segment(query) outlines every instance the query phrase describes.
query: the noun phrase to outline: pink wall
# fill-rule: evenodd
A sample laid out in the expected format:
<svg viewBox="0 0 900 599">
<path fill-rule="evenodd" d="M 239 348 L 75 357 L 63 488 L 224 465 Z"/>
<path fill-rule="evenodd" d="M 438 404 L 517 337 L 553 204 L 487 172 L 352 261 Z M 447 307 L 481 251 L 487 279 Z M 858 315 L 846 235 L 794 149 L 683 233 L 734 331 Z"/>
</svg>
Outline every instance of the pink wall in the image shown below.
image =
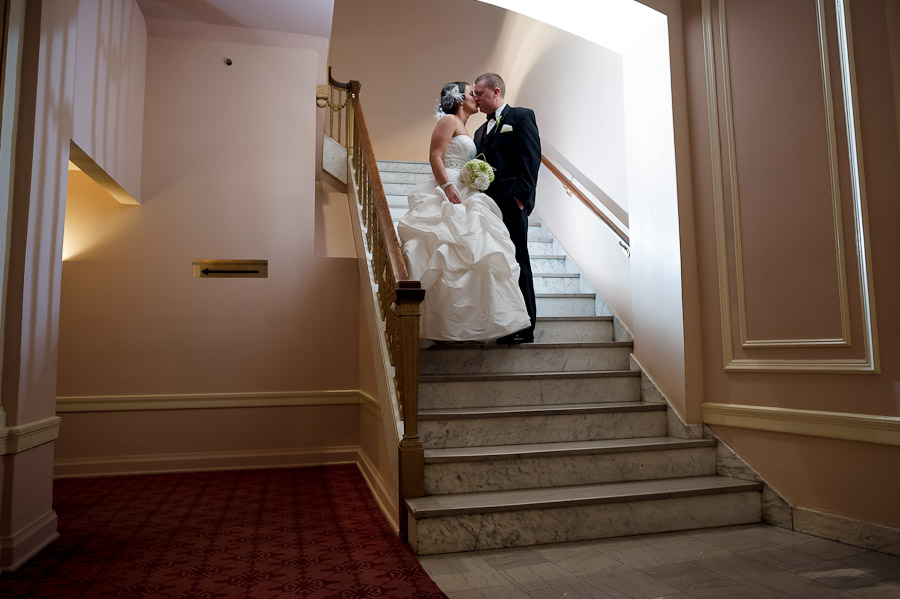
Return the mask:
<svg viewBox="0 0 900 599">
<path fill-rule="evenodd" d="M 893 307 L 900 304 L 900 287 L 896 275 L 900 245 L 893 228 L 900 216 L 895 190 L 900 186 L 899 158 L 884 3 L 850 2 L 860 141 L 864 163 L 861 171 L 869 222 L 863 236 L 870 245 L 871 289 L 860 279 L 860 247 L 856 244 L 849 158 L 833 4 L 825 3 L 830 81 L 835 105 L 835 164 L 839 185 L 841 236 L 835 234 L 830 163 L 814 4 L 725 3 L 733 103 L 735 158 L 728 151 L 718 11 L 713 13 L 719 119 L 709 120 L 700 2 L 684 2 L 690 94 L 702 329 L 705 399 L 710 402 L 900 417 L 896 386 L 900 376 L 900 316 Z M 716 430 L 792 503 L 900 527 L 896 486 L 886 483 L 885 475 L 900 469 L 900 456 L 892 446 L 802 437 L 717 426 Z M 846 345 L 752 346 L 741 343 L 737 248 L 742 250 L 745 279 L 744 305 L 748 340 L 826 339 L 841 333 L 836 255 L 839 245 L 844 248 L 849 334 Z M 710 145 L 710 122 L 719 123 L 724 177 L 725 236 L 717 243 L 715 178 L 711 160 L 717 150 Z M 874 342 L 880 357 L 880 371 L 852 370 L 854 360 L 865 362 L 866 331 L 862 293 L 868 293 L 875 309 Z M 723 274 L 716 258 L 722 250 L 729 269 Z M 726 371 L 724 350 L 731 350 L 731 367 Z M 738 218 L 734 218 L 734 197 L 740 197 Z M 756 359 L 759 370 L 735 370 L 752 364 Z M 775 9 L 782 18 L 772 20 Z"/>
<path fill-rule="evenodd" d="M 352 462 L 356 460 L 358 439 L 358 408 L 355 403 L 341 406 L 277 406 L 258 408 L 239 408 L 92 412 L 63 414 L 60 438 L 57 443 L 56 476 L 90 476 L 160 472 L 312 465 Z"/>
<path fill-rule="evenodd" d="M 75 59 L 74 123 L 73 140 L 99 166 L 136 200 L 140 202 L 141 180 L 141 158 L 147 31 L 143 16 L 134 0 L 103 2 L 99 0 L 79 0 L 78 5 L 78 38 Z"/>
<path fill-rule="evenodd" d="M 149 42 L 144 130 L 143 206 L 114 206 L 100 198 L 73 196 L 68 217 L 75 246 L 65 264 L 59 395 L 85 395 L 343 389 L 356 387 L 356 275 L 355 262 L 314 256 L 314 147 L 316 55 L 299 49 L 151 37 Z M 191 279 L 191 260 L 210 258 L 268 259 L 270 277 L 263 279 Z M 235 62 L 230 68 L 224 64 L 226 55 Z"/>
<path fill-rule="evenodd" d="M 315 253 L 315 88 L 320 59 L 316 50 L 302 47 L 306 36 L 276 36 L 281 45 L 259 32 L 270 43 L 256 44 L 233 41 L 230 27 L 213 36 L 209 26 L 201 26 L 200 39 L 185 39 L 192 29 L 181 26 L 148 40 L 143 130 L 142 206 L 122 206 L 77 171 L 70 177 L 60 332 L 59 396 L 113 400 L 111 411 L 64 413 L 56 459 L 58 475 L 108 474 L 157 470 L 251 467 L 356 461 L 359 449 L 358 362 L 358 275 L 356 259 L 326 257 Z M 184 401 L 237 394 L 258 395 L 265 405 L 273 393 L 288 394 L 302 405 L 233 408 L 127 411 L 127 402 L 161 394 Z M 212 258 L 269 260 L 268 279 L 192 279 L 191 261 Z M 350 390 L 336 400 L 328 392 Z"/>
</svg>

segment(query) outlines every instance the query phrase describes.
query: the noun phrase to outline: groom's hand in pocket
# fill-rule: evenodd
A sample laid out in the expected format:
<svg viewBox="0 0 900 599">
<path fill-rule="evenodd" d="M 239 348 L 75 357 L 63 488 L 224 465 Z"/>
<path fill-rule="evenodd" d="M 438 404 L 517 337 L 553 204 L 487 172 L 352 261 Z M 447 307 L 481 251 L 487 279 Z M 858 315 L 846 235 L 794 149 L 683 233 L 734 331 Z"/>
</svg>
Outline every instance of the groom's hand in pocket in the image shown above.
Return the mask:
<svg viewBox="0 0 900 599">
<path fill-rule="evenodd" d="M 519 199 L 514 197 L 514 200 L 516 204 L 519 208 L 520 210 L 524 210 L 524 205 L 518 200 Z"/>
</svg>

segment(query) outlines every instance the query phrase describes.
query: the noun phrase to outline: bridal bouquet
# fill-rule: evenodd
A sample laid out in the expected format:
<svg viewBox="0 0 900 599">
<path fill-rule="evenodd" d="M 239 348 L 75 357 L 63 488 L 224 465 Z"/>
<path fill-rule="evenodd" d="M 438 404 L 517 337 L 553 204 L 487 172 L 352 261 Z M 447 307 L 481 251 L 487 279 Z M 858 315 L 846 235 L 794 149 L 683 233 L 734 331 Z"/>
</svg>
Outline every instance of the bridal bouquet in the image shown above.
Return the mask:
<svg viewBox="0 0 900 599">
<path fill-rule="evenodd" d="M 465 184 L 477 190 L 482 191 L 486 190 L 494 179 L 494 169 L 486 161 L 476 158 L 467 162 L 462 169 L 460 173 L 460 181 Z"/>
</svg>

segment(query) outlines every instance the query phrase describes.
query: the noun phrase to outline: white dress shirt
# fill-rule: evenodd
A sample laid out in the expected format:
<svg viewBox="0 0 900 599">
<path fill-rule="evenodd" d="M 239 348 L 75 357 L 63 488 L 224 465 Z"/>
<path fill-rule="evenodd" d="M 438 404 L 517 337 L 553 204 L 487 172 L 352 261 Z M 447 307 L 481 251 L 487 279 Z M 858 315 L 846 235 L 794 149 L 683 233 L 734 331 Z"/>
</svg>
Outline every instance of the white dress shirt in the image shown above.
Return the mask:
<svg viewBox="0 0 900 599">
<path fill-rule="evenodd" d="M 506 101 L 504 104 L 497 109 L 494 114 L 496 115 L 494 119 L 488 121 L 486 132 L 488 134 L 491 132 L 497 121 L 496 116 L 500 116 L 507 105 Z"/>
</svg>

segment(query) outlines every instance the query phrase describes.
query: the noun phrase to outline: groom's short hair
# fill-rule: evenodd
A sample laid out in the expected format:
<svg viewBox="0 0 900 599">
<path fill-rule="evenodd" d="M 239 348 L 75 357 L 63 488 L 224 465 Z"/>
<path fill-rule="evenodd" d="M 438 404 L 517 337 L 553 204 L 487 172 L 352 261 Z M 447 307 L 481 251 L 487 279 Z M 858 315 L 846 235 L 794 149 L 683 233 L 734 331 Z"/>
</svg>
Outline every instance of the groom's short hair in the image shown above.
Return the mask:
<svg viewBox="0 0 900 599">
<path fill-rule="evenodd" d="M 483 81 L 485 86 L 494 89 L 499 88 L 502 96 L 506 96 L 506 88 L 505 83 L 500 75 L 488 72 L 478 76 L 475 80 L 475 85 Z"/>
</svg>

